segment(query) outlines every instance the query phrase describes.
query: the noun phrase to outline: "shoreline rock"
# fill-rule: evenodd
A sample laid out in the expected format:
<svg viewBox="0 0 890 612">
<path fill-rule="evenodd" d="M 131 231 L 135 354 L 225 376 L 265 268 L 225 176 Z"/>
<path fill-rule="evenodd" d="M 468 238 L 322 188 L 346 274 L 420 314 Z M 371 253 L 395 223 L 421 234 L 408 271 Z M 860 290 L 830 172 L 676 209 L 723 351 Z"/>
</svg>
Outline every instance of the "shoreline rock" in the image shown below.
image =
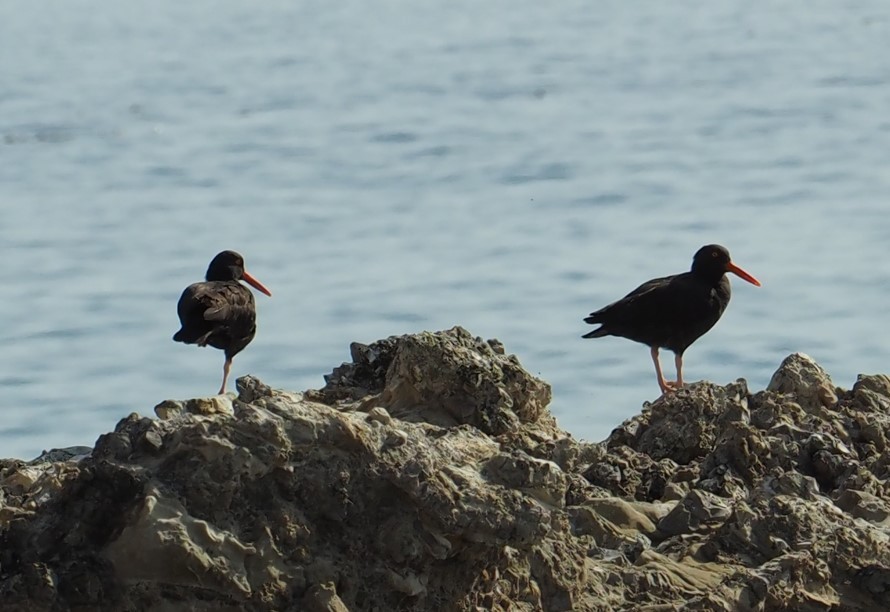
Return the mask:
<svg viewBox="0 0 890 612">
<path fill-rule="evenodd" d="M 157 420 L 131 414 L 89 449 L 54 452 L 30 462 L 0 459 L 0 599 L 3 610 L 563 610 L 873 610 L 890 608 L 890 448 L 890 377 L 861 375 L 850 391 L 837 388 L 818 364 L 802 354 L 788 356 L 764 391 L 750 393 L 743 379 L 724 386 L 700 381 L 655 402 L 617 427 L 603 443 L 579 442 L 560 429 L 548 409 L 550 385 L 526 372 L 497 340 L 482 341 L 459 327 L 447 331 L 402 336 L 351 347 L 352 361 L 333 369 L 322 389 L 300 393 L 273 390 L 252 376 L 237 380 L 238 396 L 163 402 L 156 407 Z"/>
</svg>

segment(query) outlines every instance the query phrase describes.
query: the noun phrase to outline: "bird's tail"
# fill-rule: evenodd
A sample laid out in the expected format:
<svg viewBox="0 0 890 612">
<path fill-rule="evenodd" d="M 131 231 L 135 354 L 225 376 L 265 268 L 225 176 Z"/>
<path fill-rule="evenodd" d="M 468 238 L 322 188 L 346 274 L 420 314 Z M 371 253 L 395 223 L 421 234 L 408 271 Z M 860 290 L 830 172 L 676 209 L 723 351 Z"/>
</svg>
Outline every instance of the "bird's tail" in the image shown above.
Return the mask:
<svg viewBox="0 0 890 612">
<path fill-rule="evenodd" d="M 604 327 L 600 327 L 596 329 L 583 335 L 582 334 L 582 338 L 593 338 L 602 337 L 608 335 L 608 331 L 606 331 Z"/>
<path fill-rule="evenodd" d="M 188 344 L 197 344 L 204 347 L 207 343 L 208 338 L 212 332 L 212 330 L 200 335 L 196 335 L 195 333 L 190 333 L 184 328 L 175 333 L 172 339 L 177 342 L 182 342 Z"/>
<path fill-rule="evenodd" d="M 584 322 L 589 324 L 600 325 L 598 328 L 582 336 L 582 338 L 595 338 L 609 335 L 609 332 L 605 328 L 603 320 L 601 318 L 602 310 L 593 312 L 588 316 L 584 318 Z"/>
<path fill-rule="evenodd" d="M 592 324 L 597 324 L 602 323 L 601 316 L 603 311 L 595 311 L 583 319 L 585 323 Z"/>
</svg>

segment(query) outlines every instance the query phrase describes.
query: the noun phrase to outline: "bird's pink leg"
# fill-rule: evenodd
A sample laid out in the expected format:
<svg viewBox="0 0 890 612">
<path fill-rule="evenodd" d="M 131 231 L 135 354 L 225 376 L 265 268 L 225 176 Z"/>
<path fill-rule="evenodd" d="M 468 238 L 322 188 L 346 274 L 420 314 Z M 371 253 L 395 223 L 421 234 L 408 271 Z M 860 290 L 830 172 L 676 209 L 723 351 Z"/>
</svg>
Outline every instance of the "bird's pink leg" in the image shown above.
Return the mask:
<svg viewBox="0 0 890 612">
<path fill-rule="evenodd" d="M 663 376 L 659 358 L 659 351 L 658 347 L 651 347 L 650 353 L 655 367 L 659 386 L 663 394 L 673 391 L 673 383 L 666 382 Z"/>
<path fill-rule="evenodd" d="M 218 393 L 219 395 L 225 394 L 226 385 L 230 370 L 232 362 L 232 358 L 226 358 L 224 365 L 224 375 L 221 387 Z"/>
<path fill-rule="evenodd" d="M 675 364 L 677 375 L 677 380 L 675 384 L 675 388 L 683 387 L 682 367 L 683 361 L 682 354 L 675 354 Z"/>
<path fill-rule="evenodd" d="M 683 386 L 682 369 L 682 355 L 675 354 L 675 364 L 677 375 L 677 381 L 665 381 L 664 384 L 670 391 L 675 391 Z"/>
</svg>

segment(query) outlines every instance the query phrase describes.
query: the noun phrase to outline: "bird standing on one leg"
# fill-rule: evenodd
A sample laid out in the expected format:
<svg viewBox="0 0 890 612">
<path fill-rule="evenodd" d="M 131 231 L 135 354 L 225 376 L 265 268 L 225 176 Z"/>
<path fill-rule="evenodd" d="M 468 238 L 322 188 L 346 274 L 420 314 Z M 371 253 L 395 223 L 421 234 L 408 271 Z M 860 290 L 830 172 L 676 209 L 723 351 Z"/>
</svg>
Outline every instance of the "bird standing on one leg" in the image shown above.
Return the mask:
<svg viewBox="0 0 890 612">
<path fill-rule="evenodd" d="M 241 255 L 232 251 L 223 251 L 214 257 L 207 270 L 205 282 L 194 283 L 185 289 L 180 298 L 177 307 L 181 328 L 173 337 L 174 341 L 201 346 L 209 345 L 224 350 L 225 358 L 222 384 L 218 393 L 224 395 L 233 357 L 250 343 L 256 333 L 256 312 L 254 298 L 251 291 L 238 281 L 243 280 L 253 287 L 271 297 L 270 291 L 244 270 L 244 261 Z"/>
<path fill-rule="evenodd" d="M 684 351 L 697 339 L 713 327 L 719 319 L 730 301 L 731 289 L 726 273 L 730 272 L 759 287 L 761 282 L 731 262 L 728 250 L 720 245 L 706 245 L 695 254 L 690 272 L 651 280 L 641 285 L 623 298 L 590 314 L 584 321 L 591 324 L 600 324 L 600 327 L 582 336 L 587 339 L 610 335 L 623 337 L 648 345 L 662 393 L 667 393 L 683 385 L 682 368 Z M 659 347 L 674 351 L 677 381 L 673 382 L 664 379 L 659 359 Z"/>
</svg>

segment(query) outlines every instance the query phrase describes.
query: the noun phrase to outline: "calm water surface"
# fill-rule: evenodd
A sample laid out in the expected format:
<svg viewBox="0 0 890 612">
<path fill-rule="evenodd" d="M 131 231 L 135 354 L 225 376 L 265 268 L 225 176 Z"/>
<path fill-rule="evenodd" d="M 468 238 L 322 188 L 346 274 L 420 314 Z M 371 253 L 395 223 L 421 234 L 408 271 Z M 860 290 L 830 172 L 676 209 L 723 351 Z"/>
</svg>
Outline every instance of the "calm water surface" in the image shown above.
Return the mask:
<svg viewBox="0 0 890 612">
<path fill-rule="evenodd" d="M 253 373 L 274 387 L 319 388 L 324 373 L 348 358 L 348 343 L 461 324 L 482 337 L 497 337 L 532 371 L 553 384 L 553 408 L 563 426 L 581 438 L 599 440 L 658 393 L 646 347 L 622 339 L 581 340 L 583 316 L 652 277 L 686 270 L 697 247 L 717 241 L 765 284 L 760 290 L 739 281 L 725 318 L 686 353 L 686 376 L 724 383 L 741 376 L 760 389 L 788 352 L 807 351 L 829 369 L 837 383 L 849 387 L 857 373 L 889 371 L 890 229 L 890 5 L 883 1 L 786 3 L 708 2 L 416 2 L 108 2 L 58 1 L 0 3 L 0 283 L 0 456 L 32 457 L 45 448 L 90 443 L 133 410 L 146 415 L 162 399 L 193 397 L 217 390 L 223 355 L 173 343 L 176 298 L 220 249 L 237 249 L 275 297 L 258 296 L 260 330 L 252 345 L 234 361 L 233 376 Z"/>
</svg>

